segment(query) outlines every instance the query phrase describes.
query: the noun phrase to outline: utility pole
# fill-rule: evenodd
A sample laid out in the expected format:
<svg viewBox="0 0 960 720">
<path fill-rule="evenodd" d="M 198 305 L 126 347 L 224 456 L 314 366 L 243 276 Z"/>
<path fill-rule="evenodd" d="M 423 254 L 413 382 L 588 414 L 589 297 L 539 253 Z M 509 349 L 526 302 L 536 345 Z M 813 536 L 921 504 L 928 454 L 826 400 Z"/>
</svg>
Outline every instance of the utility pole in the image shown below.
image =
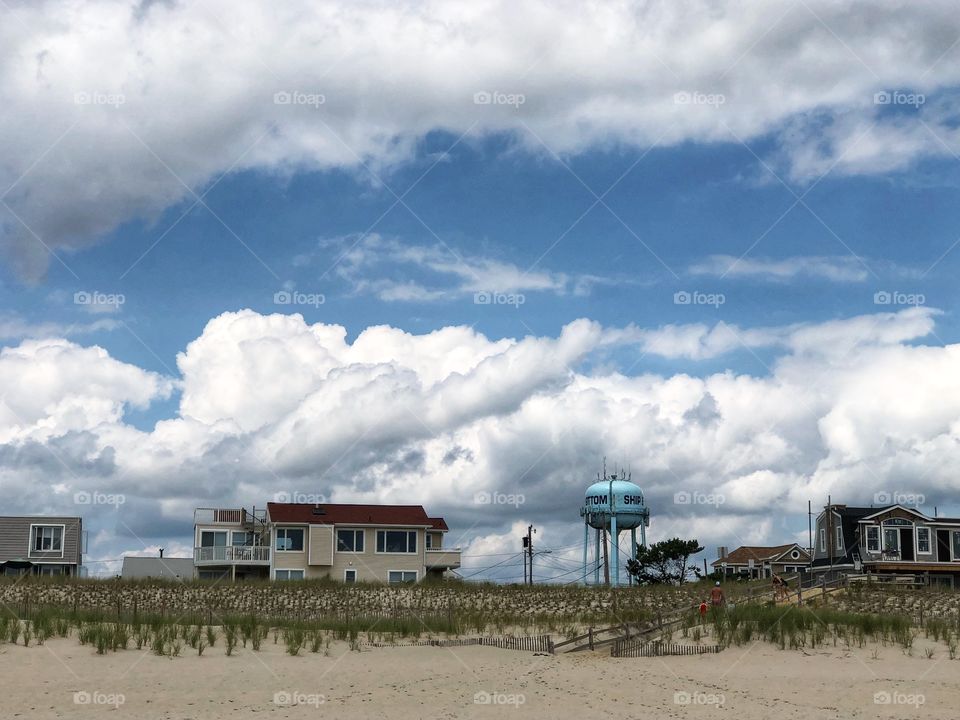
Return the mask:
<svg viewBox="0 0 960 720">
<path fill-rule="evenodd" d="M 522 537 L 522 542 L 523 552 L 522 550 L 524 569 L 524 579 L 523 581 L 526 586 L 529 582 L 528 557 L 528 552 L 529 538 L 527 534 Z"/>
<path fill-rule="evenodd" d="M 812 502 L 808 499 L 808 551 L 812 559 L 814 551 L 812 529 Z"/>
<path fill-rule="evenodd" d="M 533 534 L 537 531 L 533 529 L 533 525 L 527 525 L 527 535 L 523 539 L 523 546 L 526 550 L 526 556 L 524 559 L 524 565 L 530 568 L 528 577 L 525 573 L 524 578 L 528 585 L 533 585 Z"/>
</svg>

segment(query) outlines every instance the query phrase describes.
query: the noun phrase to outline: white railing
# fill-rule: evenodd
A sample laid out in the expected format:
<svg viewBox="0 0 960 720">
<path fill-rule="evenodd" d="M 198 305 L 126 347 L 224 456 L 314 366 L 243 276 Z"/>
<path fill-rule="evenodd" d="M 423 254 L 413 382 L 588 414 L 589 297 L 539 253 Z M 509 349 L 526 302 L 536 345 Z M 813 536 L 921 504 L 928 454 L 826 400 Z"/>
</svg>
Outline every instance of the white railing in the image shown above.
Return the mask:
<svg viewBox="0 0 960 720">
<path fill-rule="evenodd" d="M 196 564 L 208 563 L 213 564 L 270 563 L 270 547 L 266 546 L 216 546 L 214 547 L 195 547 L 194 560 Z"/>
</svg>

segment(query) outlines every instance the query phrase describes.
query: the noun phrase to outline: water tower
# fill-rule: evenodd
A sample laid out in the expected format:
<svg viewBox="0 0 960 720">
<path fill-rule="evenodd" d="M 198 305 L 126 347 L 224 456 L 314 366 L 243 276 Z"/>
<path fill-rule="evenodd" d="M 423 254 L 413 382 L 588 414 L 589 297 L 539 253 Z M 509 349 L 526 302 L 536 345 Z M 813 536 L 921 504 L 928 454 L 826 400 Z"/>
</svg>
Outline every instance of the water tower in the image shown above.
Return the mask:
<svg viewBox="0 0 960 720">
<path fill-rule="evenodd" d="M 618 587 L 620 566 L 618 540 L 620 531 L 629 529 L 631 534 L 631 558 L 636 560 L 637 542 L 637 528 L 640 528 L 641 542 L 645 546 L 645 528 L 649 526 L 649 510 L 646 506 L 641 488 L 635 484 L 621 471 L 620 475 L 612 474 L 607 477 L 605 469 L 603 477 L 586 489 L 584 503 L 579 512 L 584 521 L 583 574 L 585 583 L 588 573 L 588 555 L 591 528 L 595 530 L 594 555 L 594 584 L 600 584 L 599 574 L 601 551 L 606 555 L 607 539 L 609 534 L 611 555 L 609 565 L 613 570 L 613 584 Z M 606 575 L 609 583 L 609 571 Z"/>
</svg>

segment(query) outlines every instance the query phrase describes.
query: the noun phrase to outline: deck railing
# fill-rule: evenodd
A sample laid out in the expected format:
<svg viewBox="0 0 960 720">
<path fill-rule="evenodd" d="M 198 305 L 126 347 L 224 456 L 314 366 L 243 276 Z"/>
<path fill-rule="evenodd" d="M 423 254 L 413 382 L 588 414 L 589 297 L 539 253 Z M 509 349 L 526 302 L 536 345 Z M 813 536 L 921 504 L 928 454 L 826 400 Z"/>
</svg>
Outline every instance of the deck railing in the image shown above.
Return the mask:
<svg viewBox="0 0 960 720">
<path fill-rule="evenodd" d="M 194 560 L 195 564 L 243 564 L 248 563 L 257 564 L 262 563 L 266 564 L 270 562 L 270 546 L 215 546 L 213 547 L 195 547 Z"/>
</svg>

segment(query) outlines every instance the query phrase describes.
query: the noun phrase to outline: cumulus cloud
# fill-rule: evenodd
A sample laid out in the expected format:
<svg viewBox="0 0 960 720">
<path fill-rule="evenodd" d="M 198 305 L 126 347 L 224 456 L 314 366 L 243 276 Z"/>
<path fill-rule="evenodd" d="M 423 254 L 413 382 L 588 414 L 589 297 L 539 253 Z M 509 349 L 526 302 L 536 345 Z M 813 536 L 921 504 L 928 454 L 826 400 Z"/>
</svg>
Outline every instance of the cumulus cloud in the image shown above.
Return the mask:
<svg viewBox="0 0 960 720">
<path fill-rule="evenodd" d="M 802 183 L 828 172 L 867 173 L 900 170 L 920 158 L 955 154 L 958 140 L 948 95 L 960 76 L 955 45 L 960 19 L 952 3 L 932 1 L 889 5 L 819 0 L 749 4 L 703 0 L 596 5 L 523 1 L 357 3 L 289 2 L 278 8 L 216 0 L 200 3 L 47 0 L 3 5 L 0 27 L 0 134 L 6 139 L 0 169 L 0 242 L 10 262 L 27 278 L 42 276 L 52 256 L 89 245 L 131 218 L 153 219 L 177 203 L 209 213 L 201 193 L 225 173 L 254 169 L 283 175 L 339 167 L 374 173 L 380 185 L 391 168 L 417 155 L 419 140 L 438 130 L 466 144 L 491 133 L 507 134 L 524 151 L 560 156 L 600 148 L 774 139 L 769 167 Z M 876 93 L 924 93 L 927 103 L 894 107 L 875 100 Z"/>
<path fill-rule="evenodd" d="M 91 533 L 93 558 L 114 558 L 122 550 L 188 542 L 194 506 L 262 504 L 277 492 L 315 494 L 333 501 L 419 503 L 448 520 L 453 540 L 478 557 L 512 551 L 518 529 L 533 521 L 543 528 L 542 547 L 557 547 L 556 574 L 575 557 L 580 534 L 576 510 L 602 459 L 631 470 L 653 509 L 652 539 L 693 532 L 705 544 L 793 540 L 782 520 L 831 494 L 850 503 L 870 503 L 877 492 L 912 492 L 941 505 L 959 490 L 954 471 L 960 455 L 960 347 L 921 344 L 932 333 L 935 312 L 910 310 L 760 332 L 776 339 L 770 370 L 765 374 L 623 375 L 610 369 L 587 371 L 591 354 L 604 351 L 614 335 L 622 349 L 628 334 L 584 320 L 573 321 L 556 336 L 492 340 L 466 327 L 448 327 L 420 336 L 389 327 L 369 327 L 348 343 L 345 327 L 307 323 L 298 315 L 261 315 L 248 310 L 218 315 L 178 357 L 178 378 L 166 378 L 113 358 L 102 349 L 59 340 L 28 340 L 0 352 L 0 482 L 10 512 L 81 512 Z M 164 398 L 180 388 L 179 412 L 146 430 L 130 425 L 125 412 Z M 75 492 L 123 493 L 120 508 L 73 505 Z M 646 351 L 643 335 L 632 332 L 637 356 Z"/>
</svg>

